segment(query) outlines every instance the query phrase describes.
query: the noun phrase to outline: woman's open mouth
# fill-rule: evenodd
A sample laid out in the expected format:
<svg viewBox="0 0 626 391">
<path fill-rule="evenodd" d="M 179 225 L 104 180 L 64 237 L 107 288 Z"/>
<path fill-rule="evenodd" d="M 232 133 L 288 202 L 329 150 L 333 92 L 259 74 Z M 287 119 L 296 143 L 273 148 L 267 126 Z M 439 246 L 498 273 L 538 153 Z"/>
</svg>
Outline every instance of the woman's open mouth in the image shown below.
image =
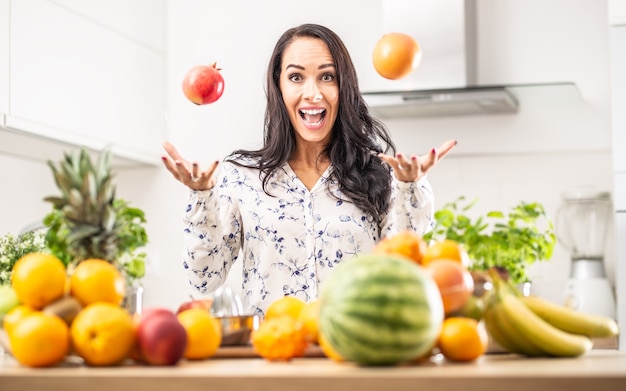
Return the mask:
<svg viewBox="0 0 626 391">
<path fill-rule="evenodd" d="M 303 119 L 305 126 L 310 127 L 317 127 L 321 125 L 326 115 L 326 109 L 302 109 L 299 110 L 301 118 Z"/>
</svg>

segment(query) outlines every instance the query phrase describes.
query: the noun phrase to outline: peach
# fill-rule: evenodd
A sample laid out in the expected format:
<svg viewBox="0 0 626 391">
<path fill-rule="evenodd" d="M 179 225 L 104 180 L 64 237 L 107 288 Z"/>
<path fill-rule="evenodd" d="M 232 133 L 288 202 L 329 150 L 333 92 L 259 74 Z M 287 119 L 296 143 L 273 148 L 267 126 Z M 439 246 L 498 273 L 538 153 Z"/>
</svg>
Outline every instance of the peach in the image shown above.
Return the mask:
<svg viewBox="0 0 626 391">
<path fill-rule="evenodd" d="M 175 365 L 183 356 L 187 346 L 187 334 L 185 329 L 172 311 L 160 308 L 155 308 L 148 310 L 140 316 L 137 327 L 138 349 L 138 353 L 142 360 L 148 364 L 153 365 Z"/>
<path fill-rule="evenodd" d="M 474 282 L 471 273 L 460 263 L 454 260 L 442 259 L 430 263 L 424 267 L 434 279 L 439 289 L 442 299 L 444 307 L 444 311 L 447 315 L 459 310 L 465 305 L 472 295 L 474 288 Z"/>
<path fill-rule="evenodd" d="M 177 308 L 176 314 L 179 314 L 184 311 L 194 308 L 198 308 L 210 311 L 213 303 L 213 299 L 192 299 L 192 300 L 184 302 Z"/>
</svg>

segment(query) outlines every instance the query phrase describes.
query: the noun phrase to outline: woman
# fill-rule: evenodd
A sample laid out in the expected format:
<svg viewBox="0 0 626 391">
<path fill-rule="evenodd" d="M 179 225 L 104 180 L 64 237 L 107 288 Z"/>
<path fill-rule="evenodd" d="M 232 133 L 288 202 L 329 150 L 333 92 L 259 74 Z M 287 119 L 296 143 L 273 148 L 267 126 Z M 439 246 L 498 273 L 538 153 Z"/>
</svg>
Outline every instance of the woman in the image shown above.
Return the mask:
<svg viewBox="0 0 626 391">
<path fill-rule="evenodd" d="M 398 153 L 385 127 L 371 116 L 358 88 L 357 76 L 348 52 L 338 36 L 323 26 L 307 24 L 287 30 L 277 42 L 267 72 L 267 105 L 265 115 L 264 146 L 258 150 L 237 150 L 226 158 L 219 171 L 217 161 L 205 171 L 182 157 L 170 143 L 163 144 L 169 156 L 162 157 L 164 164 L 174 177 L 192 190 L 184 218 L 184 236 L 186 251 L 184 262 L 192 286 L 201 293 L 212 292 L 222 284 L 235 260 L 243 262 L 242 295 L 250 310 L 262 315 L 269 304 L 284 295 L 293 295 L 307 301 L 317 297 L 319 286 L 336 265 L 358 253 L 370 250 L 383 236 L 409 228 L 421 234 L 432 227 L 433 195 L 425 174 L 454 147 L 456 141 L 449 141 L 426 155 L 407 158 Z"/>
</svg>

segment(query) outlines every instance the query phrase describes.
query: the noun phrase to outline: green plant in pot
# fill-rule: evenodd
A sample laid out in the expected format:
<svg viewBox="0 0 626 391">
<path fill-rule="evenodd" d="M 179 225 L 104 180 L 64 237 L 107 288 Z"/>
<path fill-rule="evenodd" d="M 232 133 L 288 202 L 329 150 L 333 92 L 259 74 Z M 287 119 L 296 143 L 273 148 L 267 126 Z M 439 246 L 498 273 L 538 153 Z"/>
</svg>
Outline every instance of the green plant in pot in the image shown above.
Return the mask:
<svg viewBox="0 0 626 391">
<path fill-rule="evenodd" d="M 49 196 L 44 199 L 53 205 L 53 209 L 43 220 L 47 228 L 46 245 L 48 249 L 70 267 L 86 259 L 92 258 L 103 259 L 117 265 L 125 274 L 130 286 L 136 284 L 145 274 L 145 253 L 138 250 L 147 243 L 147 234 L 145 228 L 146 219 L 143 210 L 130 206 L 126 200 L 116 197 L 110 160 L 111 156 L 108 150 L 100 154 L 98 161 L 94 163 L 87 151 L 83 149 L 78 152 L 65 154 L 63 159 L 57 164 L 47 162 L 54 175 L 55 182 L 61 193 L 57 196 Z"/>
<path fill-rule="evenodd" d="M 542 205 L 536 202 L 520 202 L 507 212 L 492 211 L 472 219 L 468 211 L 476 204 L 477 200 L 469 202 L 462 196 L 447 204 L 435 212 L 436 226 L 423 237 L 428 241 L 450 239 L 463 244 L 471 260 L 470 271 L 486 273 L 491 267 L 505 271 L 511 283 L 520 284 L 530 282 L 528 268 L 537 261 L 545 261 L 551 259 L 556 240 L 553 222 L 546 213 Z"/>
</svg>

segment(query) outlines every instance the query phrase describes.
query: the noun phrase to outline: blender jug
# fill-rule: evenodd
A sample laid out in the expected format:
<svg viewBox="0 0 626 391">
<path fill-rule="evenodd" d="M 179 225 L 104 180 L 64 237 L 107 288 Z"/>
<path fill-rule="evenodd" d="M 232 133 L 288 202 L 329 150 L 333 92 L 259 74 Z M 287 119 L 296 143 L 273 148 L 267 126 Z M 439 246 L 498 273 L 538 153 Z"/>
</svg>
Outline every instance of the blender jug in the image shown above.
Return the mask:
<svg viewBox="0 0 626 391">
<path fill-rule="evenodd" d="M 569 251 L 572 263 L 569 278 L 566 284 L 564 299 L 566 305 L 585 312 L 602 314 L 610 317 L 615 318 L 615 300 L 612 286 L 606 277 L 604 265 L 604 256 L 607 232 L 612 215 L 612 207 L 609 192 L 581 191 L 561 194 L 563 202 L 557 211 L 555 225 L 558 242 Z"/>
</svg>

